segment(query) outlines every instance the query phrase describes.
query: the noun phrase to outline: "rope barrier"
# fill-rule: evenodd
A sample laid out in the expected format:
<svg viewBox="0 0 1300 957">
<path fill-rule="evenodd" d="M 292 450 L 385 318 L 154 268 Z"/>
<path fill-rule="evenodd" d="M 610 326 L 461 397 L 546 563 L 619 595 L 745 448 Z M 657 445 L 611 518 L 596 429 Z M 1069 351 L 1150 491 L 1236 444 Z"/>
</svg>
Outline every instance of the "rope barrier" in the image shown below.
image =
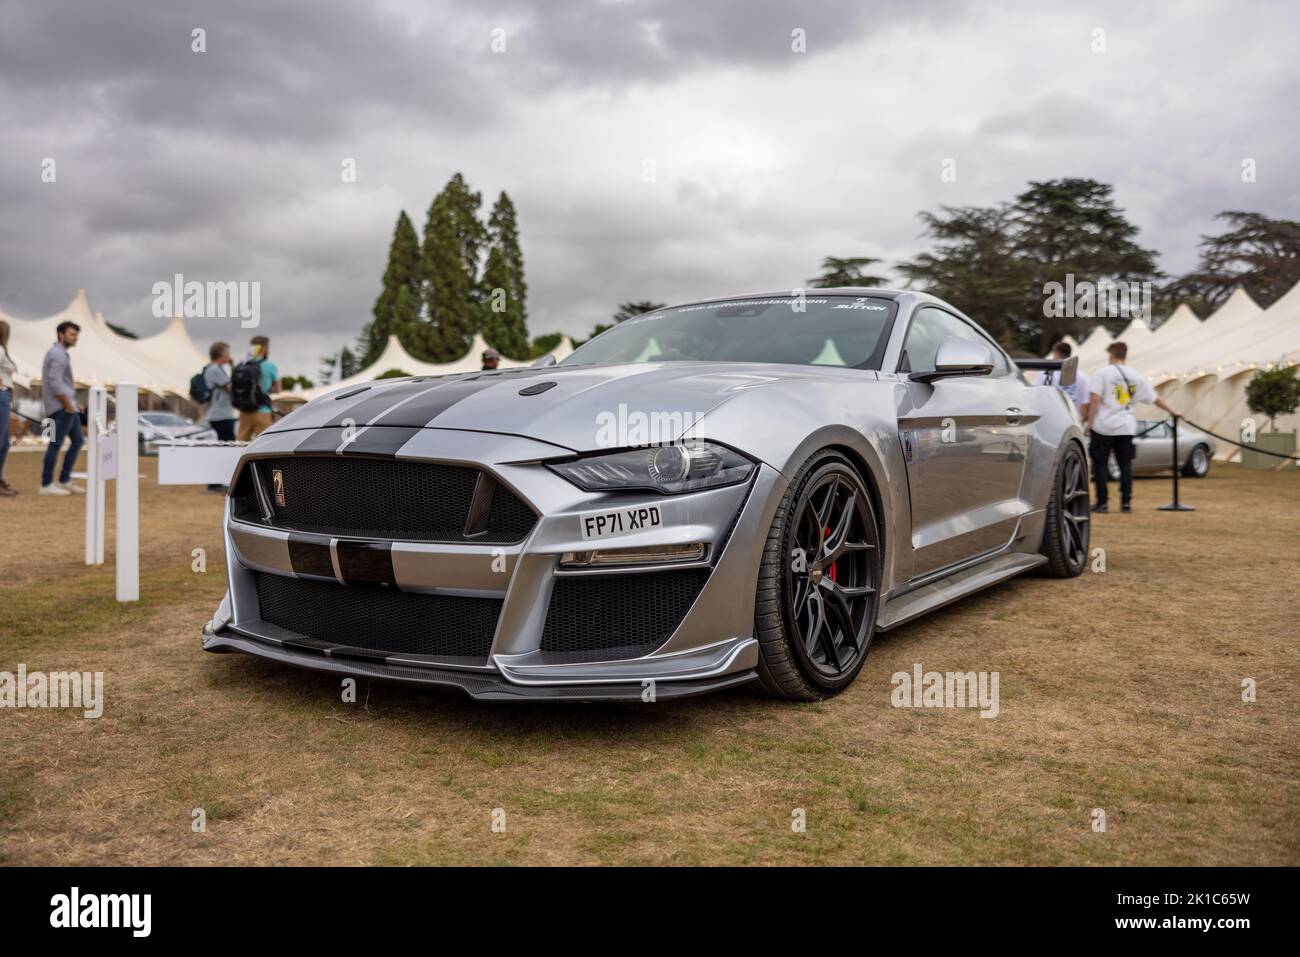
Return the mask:
<svg viewBox="0 0 1300 957">
<path fill-rule="evenodd" d="M 1300 462 L 1300 457 L 1287 455 L 1260 448 L 1255 445 L 1238 442 L 1216 433 L 1188 419 L 1184 419 L 1188 424 L 1202 432 L 1236 447 L 1261 454 L 1296 462 Z"/>
</svg>

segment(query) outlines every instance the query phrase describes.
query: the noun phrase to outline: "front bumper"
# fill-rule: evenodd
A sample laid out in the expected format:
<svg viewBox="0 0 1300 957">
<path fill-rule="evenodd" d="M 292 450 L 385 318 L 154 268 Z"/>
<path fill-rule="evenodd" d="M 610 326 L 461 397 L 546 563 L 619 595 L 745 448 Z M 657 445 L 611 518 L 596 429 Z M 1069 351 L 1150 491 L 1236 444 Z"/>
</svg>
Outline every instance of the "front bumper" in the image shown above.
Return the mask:
<svg viewBox="0 0 1300 957">
<path fill-rule="evenodd" d="M 520 437 L 426 429 L 398 450 L 397 459 L 473 465 L 507 485 L 541 517 L 522 543 L 503 546 L 333 539 L 237 520 L 227 499 L 225 538 L 230 592 L 203 634 L 204 650 L 243 652 L 318 671 L 460 690 L 480 700 L 660 700 L 703 693 L 753 681 L 759 654 L 753 631 L 755 577 L 775 501 L 784 488 L 784 478 L 761 464 L 747 484 L 675 496 L 640 493 L 596 494 L 583 492 L 536 462 L 564 451 Z M 264 620 L 255 577 L 271 575 L 325 582 L 331 566 L 339 568 L 340 541 L 343 548 L 383 547 L 390 553 L 393 590 L 418 594 L 490 598 L 501 602 L 489 652 L 483 658 L 375 650 L 373 640 L 353 643 L 336 633 L 328 641 L 293 630 L 294 622 Z M 557 581 L 571 584 L 579 577 L 596 596 L 613 578 L 696 570 L 704 582 L 680 621 L 652 649 L 576 651 L 555 651 L 555 621 L 547 618 Z M 703 542 L 709 546 L 705 560 L 668 565 L 577 569 L 560 567 L 561 555 L 593 548 L 581 535 L 581 517 L 603 509 L 633 507 L 656 504 L 664 517 L 659 527 L 599 541 L 599 547 L 627 548 Z M 303 436 L 292 433 L 269 433 L 250 449 L 245 461 L 286 454 Z M 301 557 L 313 549 L 326 557 L 304 570 Z M 342 576 L 330 586 L 344 589 L 355 586 Z"/>
</svg>

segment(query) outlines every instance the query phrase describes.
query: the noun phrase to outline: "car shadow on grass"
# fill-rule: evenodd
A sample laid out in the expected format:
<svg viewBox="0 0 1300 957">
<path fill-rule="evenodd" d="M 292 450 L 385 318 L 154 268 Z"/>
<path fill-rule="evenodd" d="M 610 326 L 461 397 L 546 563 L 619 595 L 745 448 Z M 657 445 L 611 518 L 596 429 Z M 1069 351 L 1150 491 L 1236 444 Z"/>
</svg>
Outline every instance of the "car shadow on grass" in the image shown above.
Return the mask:
<svg viewBox="0 0 1300 957">
<path fill-rule="evenodd" d="M 229 694 L 291 717 L 341 719 L 380 724 L 393 720 L 418 733 L 437 734 L 450 728 L 478 730 L 517 739 L 539 736 L 578 736 L 586 739 L 615 738 L 627 743 L 643 735 L 647 740 L 690 728 L 697 731 L 733 724 L 738 718 L 776 712 L 791 705 L 742 687 L 689 698 L 652 702 L 583 702 L 477 701 L 454 689 L 420 688 L 361 677 L 356 679 L 356 702 L 343 702 L 342 677 L 301 669 L 246 655 L 223 655 L 203 664 L 207 685 L 216 694 Z"/>
</svg>

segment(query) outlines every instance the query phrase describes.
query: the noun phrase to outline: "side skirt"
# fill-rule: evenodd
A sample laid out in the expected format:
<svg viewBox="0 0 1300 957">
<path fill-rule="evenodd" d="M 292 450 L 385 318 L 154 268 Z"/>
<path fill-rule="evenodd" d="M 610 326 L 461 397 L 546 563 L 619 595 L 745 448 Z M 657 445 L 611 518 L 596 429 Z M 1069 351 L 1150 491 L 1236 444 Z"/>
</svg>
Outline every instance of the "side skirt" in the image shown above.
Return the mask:
<svg viewBox="0 0 1300 957">
<path fill-rule="evenodd" d="M 1048 558 L 1040 554 L 1019 553 L 1002 554 L 945 578 L 887 601 L 884 605 L 878 618 L 878 629 L 884 632 L 937 609 L 959 599 L 1046 563 Z"/>
</svg>

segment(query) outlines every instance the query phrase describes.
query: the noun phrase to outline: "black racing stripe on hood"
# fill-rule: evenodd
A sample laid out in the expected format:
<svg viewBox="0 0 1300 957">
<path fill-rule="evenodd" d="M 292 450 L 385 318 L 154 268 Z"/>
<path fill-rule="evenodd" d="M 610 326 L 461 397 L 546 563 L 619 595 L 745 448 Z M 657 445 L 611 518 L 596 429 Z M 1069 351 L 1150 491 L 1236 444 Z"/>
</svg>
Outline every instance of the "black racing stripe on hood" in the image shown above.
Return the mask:
<svg viewBox="0 0 1300 957">
<path fill-rule="evenodd" d="M 343 429 L 335 427 L 324 427 L 308 433 L 292 450 L 292 454 L 336 452 L 343 441 Z"/>
<path fill-rule="evenodd" d="M 312 431 L 292 450 L 292 454 L 329 453 L 348 455 L 355 454 L 392 456 L 421 430 L 418 426 L 395 427 L 383 426 L 349 428 L 323 427 Z M 355 437 L 344 446 L 345 434 L 350 433 Z"/>
<path fill-rule="evenodd" d="M 440 415 L 456 404 L 480 392 L 497 385 L 507 387 L 512 383 L 519 382 L 549 371 L 548 369 L 529 369 L 517 371 L 480 373 L 469 377 L 450 381 L 443 386 L 405 404 L 382 420 L 383 426 L 403 426 L 430 427 Z"/>
<path fill-rule="evenodd" d="M 449 383 L 433 380 L 418 380 L 379 390 L 368 396 L 357 398 L 355 402 L 345 405 L 343 409 L 329 420 L 324 427 L 340 427 L 352 424 L 358 427 L 366 425 L 374 418 L 393 406 L 420 393 L 438 389 Z"/>
<path fill-rule="evenodd" d="M 393 427 L 385 425 L 363 429 L 357 433 L 356 439 L 344 448 L 344 454 L 359 454 L 393 456 L 412 438 L 420 432 L 420 427 Z"/>
</svg>

